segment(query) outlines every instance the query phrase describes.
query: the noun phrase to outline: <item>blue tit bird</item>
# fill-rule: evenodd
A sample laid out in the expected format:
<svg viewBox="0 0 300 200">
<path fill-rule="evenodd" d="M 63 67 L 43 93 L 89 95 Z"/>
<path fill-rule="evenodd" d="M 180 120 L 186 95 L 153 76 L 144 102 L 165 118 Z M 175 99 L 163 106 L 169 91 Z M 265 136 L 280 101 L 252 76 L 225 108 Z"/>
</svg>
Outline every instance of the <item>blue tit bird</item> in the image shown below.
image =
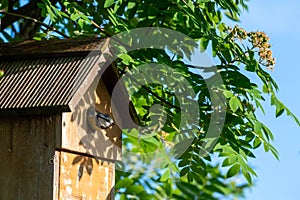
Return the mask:
<svg viewBox="0 0 300 200">
<path fill-rule="evenodd" d="M 114 125 L 114 122 L 112 118 L 107 114 L 106 114 L 96 111 L 96 119 L 97 125 L 103 129 L 106 129 Z"/>
<path fill-rule="evenodd" d="M 106 129 L 114 125 L 115 124 L 113 119 L 108 114 L 102 113 L 98 111 L 96 111 L 94 107 L 90 107 L 87 111 L 87 117 L 88 125 L 94 130 Z"/>
</svg>

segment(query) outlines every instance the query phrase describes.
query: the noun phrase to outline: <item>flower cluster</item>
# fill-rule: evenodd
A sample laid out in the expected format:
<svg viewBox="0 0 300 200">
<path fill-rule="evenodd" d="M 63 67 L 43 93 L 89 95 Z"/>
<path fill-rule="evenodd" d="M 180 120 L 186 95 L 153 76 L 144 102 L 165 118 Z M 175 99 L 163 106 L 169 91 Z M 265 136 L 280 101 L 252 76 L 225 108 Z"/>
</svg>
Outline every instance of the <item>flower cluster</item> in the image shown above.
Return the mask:
<svg viewBox="0 0 300 200">
<path fill-rule="evenodd" d="M 250 39 L 250 41 L 255 48 L 259 48 L 259 54 L 261 63 L 268 67 L 268 69 L 273 69 L 273 67 L 275 64 L 275 59 L 272 54 L 272 50 L 270 48 L 271 46 L 269 42 L 270 39 L 269 38 L 264 32 L 260 32 L 258 31 L 256 32 L 252 32 L 248 33 L 248 35 Z"/>
<path fill-rule="evenodd" d="M 272 54 L 272 50 L 270 48 L 271 46 L 269 42 L 269 37 L 263 32 L 258 31 L 254 32 L 248 32 L 244 29 L 237 26 L 233 28 L 227 27 L 227 31 L 229 35 L 231 40 L 239 39 L 241 41 L 248 39 L 248 40 L 252 45 L 254 50 L 258 48 L 258 54 L 260 58 L 260 63 L 264 65 L 269 69 L 273 70 L 273 66 L 275 65 L 275 59 Z"/>
</svg>

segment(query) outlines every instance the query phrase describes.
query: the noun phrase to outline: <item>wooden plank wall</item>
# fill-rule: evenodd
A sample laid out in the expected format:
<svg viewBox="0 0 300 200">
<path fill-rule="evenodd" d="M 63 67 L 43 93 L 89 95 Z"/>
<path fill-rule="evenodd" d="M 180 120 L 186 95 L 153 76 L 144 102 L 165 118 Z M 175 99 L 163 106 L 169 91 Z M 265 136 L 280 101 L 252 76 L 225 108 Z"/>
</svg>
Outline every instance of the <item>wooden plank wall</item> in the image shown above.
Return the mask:
<svg viewBox="0 0 300 200">
<path fill-rule="evenodd" d="M 79 200 L 83 199 L 92 200 L 114 200 L 114 163 L 105 161 L 98 160 L 89 156 L 80 155 L 62 151 L 56 153 L 58 160 L 59 170 L 59 177 L 57 177 L 59 180 L 58 199 L 63 200 Z"/>
<path fill-rule="evenodd" d="M 0 117 L 0 156 L 1 160 L 0 169 L 0 199 L 15 200 L 44 200 L 53 199 L 66 200 L 87 199 L 110 200 L 114 198 L 114 162 L 104 161 L 96 159 L 91 156 L 83 154 L 55 148 L 57 140 L 57 136 L 61 133 L 62 122 L 60 114 L 56 116 L 35 116 L 13 117 Z"/>
<path fill-rule="evenodd" d="M 105 87 L 104 82 L 94 82 L 94 83 L 84 95 L 75 111 L 68 113 L 62 113 L 62 134 L 58 135 L 56 143 L 58 151 L 56 153 L 57 157 L 55 167 L 59 171 L 59 175 L 55 179 L 59 184 L 56 190 L 56 199 L 64 200 L 83 199 L 88 199 L 107 200 L 114 199 L 114 186 L 115 182 L 114 178 L 115 174 L 114 166 L 114 162 L 121 159 L 121 131 L 116 125 L 107 129 L 94 130 L 89 126 L 87 110 L 93 106 L 98 111 L 109 114 L 112 117 L 111 102 L 110 97 Z"/>
<path fill-rule="evenodd" d="M 0 117 L 0 156 L 1 160 L 0 169 L 0 199 L 15 200 L 24 200 L 29 199 L 36 200 L 45 199 L 45 200 L 53 198 L 53 180 L 54 166 L 53 159 L 55 151 L 55 132 L 61 132 L 61 119 L 60 114 L 56 116 L 35 116 L 13 117 Z"/>
</svg>

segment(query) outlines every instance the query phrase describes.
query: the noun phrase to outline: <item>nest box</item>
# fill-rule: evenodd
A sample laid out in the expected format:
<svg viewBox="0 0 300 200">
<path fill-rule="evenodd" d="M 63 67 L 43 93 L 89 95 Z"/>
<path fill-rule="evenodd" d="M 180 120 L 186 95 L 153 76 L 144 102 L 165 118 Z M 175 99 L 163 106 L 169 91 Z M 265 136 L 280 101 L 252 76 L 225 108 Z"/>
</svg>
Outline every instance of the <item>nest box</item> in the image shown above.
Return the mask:
<svg viewBox="0 0 300 200">
<path fill-rule="evenodd" d="M 122 113 L 123 105 L 118 108 L 119 102 L 111 102 L 111 94 L 118 80 L 117 72 L 111 66 L 102 71 L 101 66 L 106 62 L 105 55 L 106 43 L 98 39 L 89 39 L 71 40 L 63 40 L 45 41 L 39 42 L 33 41 L 11 44 L 0 44 L 0 69 L 4 71 L 4 75 L 0 79 L 0 155 L 1 159 L 0 170 L 0 199 L 106 199 L 114 199 L 114 192 L 115 162 L 121 159 L 121 130 L 118 124 L 122 124 Z M 124 92 L 119 95 L 121 101 L 128 99 L 128 95 Z M 112 103 L 117 110 L 112 110 Z"/>
</svg>

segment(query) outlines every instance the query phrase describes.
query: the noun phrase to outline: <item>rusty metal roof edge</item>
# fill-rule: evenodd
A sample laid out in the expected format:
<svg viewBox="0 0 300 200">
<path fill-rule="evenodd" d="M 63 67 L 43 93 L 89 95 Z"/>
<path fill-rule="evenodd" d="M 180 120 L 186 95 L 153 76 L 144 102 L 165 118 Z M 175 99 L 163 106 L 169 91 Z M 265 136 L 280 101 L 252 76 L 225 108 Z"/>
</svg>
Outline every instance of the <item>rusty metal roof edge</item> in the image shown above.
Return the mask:
<svg viewBox="0 0 300 200">
<path fill-rule="evenodd" d="M 99 75 L 99 69 L 100 71 L 99 64 L 99 63 L 104 62 L 105 64 L 106 60 L 103 54 L 105 53 L 109 53 L 109 49 L 107 48 L 109 43 L 109 40 L 106 40 L 106 42 L 102 44 L 102 46 L 100 50 L 102 53 L 100 57 L 96 62 L 88 74 L 87 74 L 85 82 L 80 86 L 69 102 L 69 104 L 68 104 L 71 110 L 74 110 L 75 108 L 78 104 L 80 100 L 87 91 L 92 84 Z M 101 77 L 100 76 L 98 81 L 99 81 Z"/>
<path fill-rule="evenodd" d="M 43 41 L 36 41 L 32 40 L 15 43 L 0 43 L 0 60 L 8 59 L 12 59 L 10 58 L 16 59 L 44 57 L 61 56 L 87 55 L 91 52 L 100 52 L 100 50 L 103 45 L 104 39 L 96 38 L 86 38 L 76 39 L 73 38 L 71 39 L 47 40 Z"/>
<path fill-rule="evenodd" d="M 44 52 L 33 54 L 30 53 L 26 54 L 14 55 L 10 54 L 4 55 L 0 55 L 0 61 L 19 60 L 30 60 L 42 58 L 48 59 L 47 58 L 66 57 L 86 56 L 91 53 L 100 55 L 101 53 L 102 52 L 94 50 L 96 51 L 83 51 L 71 52 L 51 53 L 42 53 Z"/>
<path fill-rule="evenodd" d="M 71 111 L 68 105 L 61 105 L 59 106 L 50 106 L 40 107 L 22 108 L 15 108 L 1 109 L 0 113 L 0 117 L 18 116 L 31 115 L 51 115 L 65 112 L 69 112 Z"/>
</svg>

